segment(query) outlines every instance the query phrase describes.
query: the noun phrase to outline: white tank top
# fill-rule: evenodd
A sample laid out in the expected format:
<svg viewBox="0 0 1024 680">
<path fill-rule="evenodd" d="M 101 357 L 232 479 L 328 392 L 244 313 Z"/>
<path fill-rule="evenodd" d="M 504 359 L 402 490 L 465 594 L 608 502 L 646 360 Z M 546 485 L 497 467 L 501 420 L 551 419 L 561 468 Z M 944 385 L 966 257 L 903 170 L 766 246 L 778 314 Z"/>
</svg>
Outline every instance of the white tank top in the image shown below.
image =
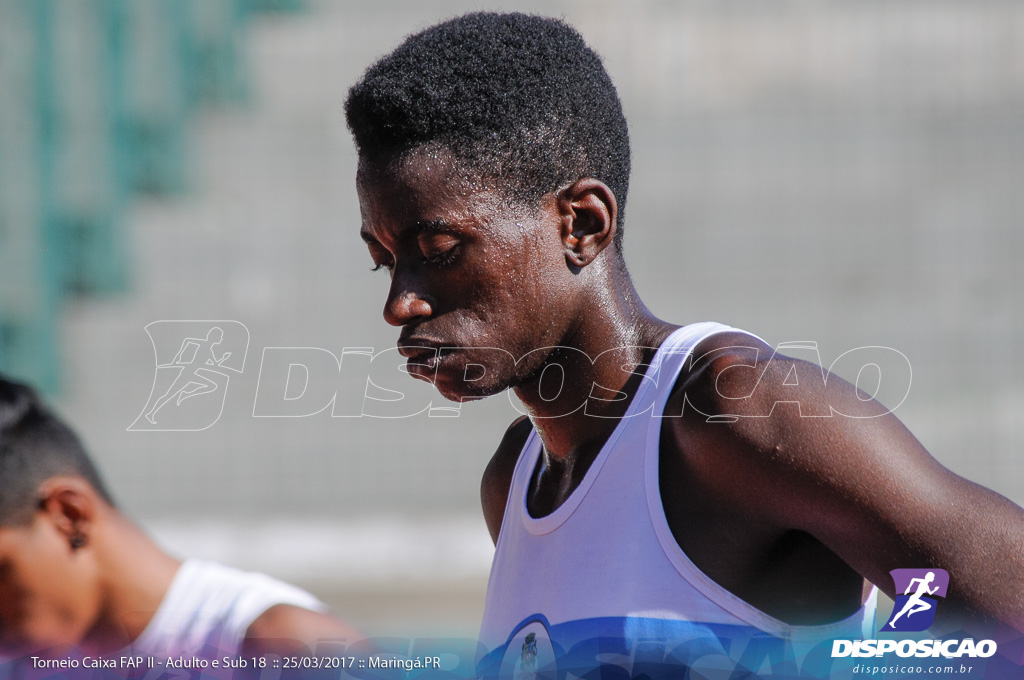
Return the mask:
<svg viewBox="0 0 1024 680">
<path fill-rule="evenodd" d="M 693 564 L 673 537 L 662 506 L 658 472 L 661 414 L 692 348 L 709 335 L 736 329 L 706 321 L 681 328 L 670 335 L 655 354 L 628 409 L 570 497 L 549 516 L 531 518 L 526 505 L 528 487 L 543 449 L 536 431 L 531 432 L 516 465 L 490 575 L 480 640 L 493 651 L 480 667 L 481 677 L 523 677 L 550 664 L 580 668 L 599 659 L 641 672 L 636 664 L 652 659 L 674 665 L 737 664 L 745 653 L 773 666 L 802 663 L 800 658 L 825 638 L 871 636 L 877 591 L 873 591 L 864 606 L 850 618 L 824 626 L 791 626 L 755 608 L 710 579 Z M 758 671 L 757 659 L 743 664 Z"/>
<path fill-rule="evenodd" d="M 180 566 L 169 588 L 152 619 L 132 646 L 133 653 L 146 656 L 194 656 L 208 659 L 237 654 L 248 629 L 260 615 L 275 605 L 286 604 L 317 611 L 326 611 L 326 606 L 312 595 L 296 587 L 259 573 L 246 572 L 214 562 L 187 560 Z"/>
</svg>

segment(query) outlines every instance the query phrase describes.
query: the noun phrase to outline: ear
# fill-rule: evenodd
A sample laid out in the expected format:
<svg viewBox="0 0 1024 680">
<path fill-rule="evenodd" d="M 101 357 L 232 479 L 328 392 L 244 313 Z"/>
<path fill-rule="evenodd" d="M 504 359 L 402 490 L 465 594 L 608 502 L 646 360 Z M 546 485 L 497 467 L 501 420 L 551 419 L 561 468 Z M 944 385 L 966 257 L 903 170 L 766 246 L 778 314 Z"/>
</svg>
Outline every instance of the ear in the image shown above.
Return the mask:
<svg viewBox="0 0 1024 680">
<path fill-rule="evenodd" d="M 613 193 L 606 185 L 597 179 L 588 177 L 579 180 L 558 192 L 557 203 L 561 221 L 561 235 L 568 263 L 575 267 L 582 267 L 592 263 L 602 251 L 613 243 L 617 228 L 617 202 Z"/>
<path fill-rule="evenodd" d="M 85 546 L 88 542 L 97 510 L 98 498 L 91 485 L 83 479 L 75 477 L 56 477 L 46 480 L 40 487 L 40 510 L 52 523 L 59 533 L 65 537 L 72 551 Z"/>
</svg>

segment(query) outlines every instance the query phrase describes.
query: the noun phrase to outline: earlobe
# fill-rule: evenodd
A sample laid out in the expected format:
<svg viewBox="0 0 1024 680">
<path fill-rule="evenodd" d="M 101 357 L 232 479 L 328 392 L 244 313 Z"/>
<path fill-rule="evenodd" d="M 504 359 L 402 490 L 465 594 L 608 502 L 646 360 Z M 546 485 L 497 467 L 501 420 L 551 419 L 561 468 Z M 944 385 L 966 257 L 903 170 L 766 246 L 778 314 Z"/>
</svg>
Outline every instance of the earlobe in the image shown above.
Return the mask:
<svg viewBox="0 0 1024 680">
<path fill-rule="evenodd" d="M 88 542 L 88 538 L 86 534 L 80 531 L 77 531 L 69 537 L 69 545 L 73 552 L 85 546 Z"/>
<path fill-rule="evenodd" d="M 558 191 L 558 206 L 562 222 L 562 237 L 568 263 L 575 267 L 583 267 L 594 261 L 604 249 L 613 243 L 617 227 L 617 204 L 613 193 L 604 183 L 594 178 L 583 178 Z"/>
<path fill-rule="evenodd" d="M 86 481 L 74 478 L 53 478 L 46 481 L 40 488 L 41 510 L 49 519 L 57 530 L 65 537 L 71 550 L 76 551 L 86 546 L 89 541 L 88 532 L 95 515 L 95 505 L 94 493 Z"/>
</svg>

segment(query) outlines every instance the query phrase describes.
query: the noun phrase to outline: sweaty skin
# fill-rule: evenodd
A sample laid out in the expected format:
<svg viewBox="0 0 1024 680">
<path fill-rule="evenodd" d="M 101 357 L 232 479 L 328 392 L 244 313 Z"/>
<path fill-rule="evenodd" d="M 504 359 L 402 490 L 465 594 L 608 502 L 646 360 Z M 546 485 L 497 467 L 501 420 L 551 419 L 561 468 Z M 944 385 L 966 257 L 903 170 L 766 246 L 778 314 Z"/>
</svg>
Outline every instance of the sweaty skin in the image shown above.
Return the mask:
<svg viewBox="0 0 1024 680">
<path fill-rule="evenodd" d="M 790 363 L 771 361 L 773 349 L 745 335 L 725 333 L 708 338 L 694 350 L 695 361 L 681 373 L 667 407 L 660 440 L 660 487 L 668 523 L 682 550 L 712 579 L 759 609 L 790 624 L 819 624 L 842 619 L 861 606 L 866 578 L 894 596 L 889 570 L 915 564 L 945 568 L 958 588 L 950 590 L 944 610 L 957 608 L 1024 628 L 1024 511 L 1009 501 L 942 468 L 888 411 L 835 376 L 783 388 Z M 513 468 L 533 423 L 543 443 L 543 454 L 528 491 L 527 507 L 532 516 L 545 516 L 560 506 L 576 488 L 636 392 L 638 376 L 628 372 L 646 362 L 676 326 L 656 318 L 643 305 L 613 244 L 617 212 L 615 197 L 601 181 L 587 177 L 542 197 L 537 205 L 524 205 L 503 196 L 499 184 L 465 170 L 451 155 L 435 148 L 374 164 L 362 159 L 357 180 L 364 238 L 374 262 L 392 275 L 383 317 L 401 330 L 399 342 L 413 375 L 433 382 L 448 399 L 472 399 L 512 388 L 530 413 L 511 425 L 486 470 L 481 487 L 484 514 L 493 540 L 499 535 Z M 795 398 L 804 403 L 830 404 L 846 416 L 804 419 L 796 408 L 774 403 Z M 553 398 L 543 382 L 544 369 L 556 363 L 565 374 L 564 389 Z M 732 422 L 708 422 L 707 415 L 738 414 Z"/>
</svg>

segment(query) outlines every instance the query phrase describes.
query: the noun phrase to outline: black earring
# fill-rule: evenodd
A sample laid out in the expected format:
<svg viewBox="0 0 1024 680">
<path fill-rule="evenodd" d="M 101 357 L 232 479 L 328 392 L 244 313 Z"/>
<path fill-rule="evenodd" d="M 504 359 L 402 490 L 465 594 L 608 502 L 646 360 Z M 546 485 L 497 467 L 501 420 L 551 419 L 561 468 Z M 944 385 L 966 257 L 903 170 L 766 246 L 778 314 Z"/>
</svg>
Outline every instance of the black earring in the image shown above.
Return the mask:
<svg viewBox="0 0 1024 680">
<path fill-rule="evenodd" d="M 88 540 L 87 536 L 81 532 L 75 532 L 69 539 L 69 544 L 72 550 L 77 550 L 83 547 L 87 544 Z"/>
</svg>

